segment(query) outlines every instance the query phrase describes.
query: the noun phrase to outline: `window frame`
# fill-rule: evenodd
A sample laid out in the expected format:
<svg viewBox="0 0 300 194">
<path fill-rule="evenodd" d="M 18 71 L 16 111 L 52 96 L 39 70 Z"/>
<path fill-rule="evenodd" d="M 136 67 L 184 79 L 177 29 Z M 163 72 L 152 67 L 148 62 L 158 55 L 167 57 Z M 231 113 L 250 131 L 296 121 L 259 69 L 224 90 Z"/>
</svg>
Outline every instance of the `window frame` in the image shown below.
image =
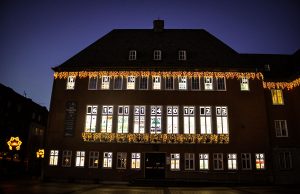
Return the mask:
<svg viewBox="0 0 300 194">
<path fill-rule="evenodd" d="M 187 57 L 186 56 L 186 50 L 179 50 L 178 53 L 178 60 L 181 61 L 186 61 Z"/>
<path fill-rule="evenodd" d="M 80 168 L 84 168 L 85 162 L 85 151 L 76 151 L 75 163 L 75 167 Z"/>
<path fill-rule="evenodd" d="M 63 150 L 62 155 L 62 167 L 71 167 L 72 163 L 72 151 L 68 150 Z M 69 161 L 66 161 L 67 160 Z"/>
<path fill-rule="evenodd" d="M 213 169 L 216 170 L 224 170 L 224 164 L 223 153 L 213 153 Z M 215 165 L 216 163 L 217 165 L 217 166 Z"/>
<path fill-rule="evenodd" d="M 112 169 L 113 163 L 113 152 L 103 152 L 103 163 L 102 168 L 107 169 Z M 111 154 L 110 156 L 108 155 Z M 107 153 L 107 157 L 106 155 Z"/>
<path fill-rule="evenodd" d="M 128 60 L 131 61 L 135 61 L 137 58 L 137 51 L 135 50 L 131 50 L 130 49 L 129 54 Z"/>
<path fill-rule="evenodd" d="M 252 166 L 251 153 L 241 153 L 241 169 L 244 170 L 252 170 Z"/>
<path fill-rule="evenodd" d="M 75 89 L 76 81 L 76 76 L 68 76 L 67 79 L 66 86 L 66 90 L 74 90 Z"/>
<path fill-rule="evenodd" d="M 99 152 L 97 151 L 90 151 L 89 154 L 89 168 L 98 168 L 99 164 Z"/>
<path fill-rule="evenodd" d="M 216 77 L 216 90 L 219 91 L 226 91 L 227 87 L 226 89 L 226 78 L 224 77 Z M 219 87 L 223 84 L 224 84 L 224 88 Z M 220 80 L 223 80 L 223 83 L 221 84 L 222 81 Z"/>
<path fill-rule="evenodd" d="M 129 120 L 130 110 L 130 106 L 128 105 L 119 105 L 118 108 L 118 116 L 117 129 L 117 133 L 122 134 L 127 134 L 129 131 Z M 120 109 L 122 109 L 122 112 L 120 112 Z M 121 123 L 120 121 L 121 118 Z M 127 113 L 126 111 L 127 109 Z"/>
<path fill-rule="evenodd" d="M 89 77 L 88 88 L 88 90 L 97 90 L 98 88 L 98 76 L 91 76 L 93 77 Z M 96 86 L 95 87 L 91 87 L 91 84 L 91 80 L 95 80 L 95 83 L 92 83 L 95 85 L 92 85 L 92 86 Z"/>
<path fill-rule="evenodd" d="M 121 76 L 115 76 L 114 79 L 113 89 L 116 90 L 122 90 L 123 88 L 123 77 Z M 115 87 L 119 85 L 115 84 L 117 83 L 116 80 L 117 80 L 120 79 L 120 81 L 121 79 L 120 88 Z"/>
<path fill-rule="evenodd" d="M 114 106 L 112 105 L 102 105 L 101 110 L 101 125 L 100 132 L 103 133 L 112 133 L 113 127 L 113 118 Z M 104 108 L 107 108 L 107 112 L 104 111 Z M 105 124 L 105 130 L 103 130 L 104 128 L 104 124 Z M 111 113 L 109 110 L 111 107 Z M 104 118 L 106 120 L 105 123 L 104 122 Z M 108 127 L 110 127 L 110 130 L 108 130 Z M 111 126 L 110 126 L 107 124 L 111 124 Z M 110 123 L 108 122 L 109 120 L 110 122 Z"/>
<path fill-rule="evenodd" d="M 195 154 L 193 153 L 185 153 L 184 157 L 185 163 L 184 161 L 185 170 L 190 171 L 195 170 Z"/>
<path fill-rule="evenodd" d="M 214 81 L 213 76 L 205 76 L 204 78 L 203 76 L 204 90 L 207 91 L 213 91 L 214 89 Z M 212 81 L 208 82 L 207 81 L 209 80 L 208 79 Z M 208 83 L 210 85 L 208 88 Z"/>
<path fill-rule="evenodd" d="M 266 169 L 265 164 L 265 154 L 263 153 L 255 153 L 255 158 L 256 164 L 255 162 L 256 166 L 255 164 L 256 167 L 256 170 L 264 170 Z"/>
<path fill-rule="evenodd" d="M 58 166 L 58 160 L 59 154 L 59 150 L 50 150 L 49 159 L 49 166 Z"/>
<path fill-rule="evenodd" d="M 174 77 L 173 76 L 169 76 L 165 78 L 165 90 L 174 90 L 175 89 L 174 84 Z M 171 86 L 172 83 L 172 88 Z"/>
<path fill-rule="evenodd" d="M 160 50 L 154 50 L 153 53 L 153 60 L 157 61 L 161 61 L 162 59 L 162 51 Z"/>
<path fill-rule="evenodd" d="M 160 76 L 152 76 L 152 89 L 155 90 L 161 90 L 162 88 L 161 89 L 162 81 L 162 77 Z M 159 78 L 159 82 L 154 82 L 156 81 L 155 78 Z M 159 83 L 159 88 L 157 88 L 157 87 Z"/>
<path fill-rule="evenodd" d="M 194 91 L 200 91 L 201 89 L 201 77 L 192 77 L 191 80 L 191 90 Z M 198 84 L 193 81 L 196 79 L 198 80 Z M 196 88 L 193 86 L 198 85 L 198 89 L 194 89 Z"/>
<path fill-rule="evenodd" d="M 200 106 L 199 109 L 200 113 L 199 111 L 200 119 L 200 134 L 212 134 L 212 107 L 210 106 Z M 202 113 L 202 109 L 204 109 L 204 113 Z M 209 121 L 211 123 L 208 123 L 208 119 Z M 203 122 L 203 118 L 204 120 L 204 125 Z M 207 111 L 208 110 L 210 111 Z"/>
<path fill-rule="evenodd" d="M 101 79 L 101 90 L 110 90 L 110 85 L 111 77 L 109 76 L 102 76 Z"/>
<path fill-rule="evenodd" d="M 141 170 L 141 153 L 137 152 L 133 152 L 135 153 L 131 153 L 131 169 L 137 170 Z"/>
<path fill-rule="evenodd" d="M 178 79 L 178 90 L 183 90 L 184 91 L 188 90 L 188 77 L 186 76 L 179 76 Z M 181 81 L 184 79 L 185 79 L 185 83 Z M 184 86 L 184 87 L 181 86 L 185 85 Z"/>
<path fill-rule="evenodd" d="M 209 153 L 199 153 L 199 170 L 201 171 L 205 171 L 209 170 Z M 201 167 L 201 163 L 203 167 L 202 169 Z"/>
<path fill-rule="evenodd" d="M 149 81 L 148 77 L 144 76 L 140 76 L 139 83 L 139 89 L 142 90 L 148 90 Z M 144 85 L 141 83 L 145 83 L 143 81 L 143 79 L 146 79 L 146 88 L 141 87 Z"/>
<path fill-rule="evenodd" d="M 167 132 L 167 134 L 178 134 L 179 132 L 179 106 L 167 106 L 167 115 L 166 120 L 167 128 L 166 126 Z M 168 122 L 170 121 L 169 119 L 171 118 L 171 123 Z M 169 131 L 169 127 L 170 129 L 172 131 Z M 177 113 L 176 111 L 177 108 Z"/>
<path fill-rule="evenodd" d="M 127 167 L 127 152 L 117 152 L 117 162 L 116 169 L 126 169 Z"/>
<path fill-rule="evenodd" d="M 196 116 L 195 111 L 196 111 L 195 106 L 183 106 L 183 121 L 184 127 L 183 125 L 184 134 L 196 134 L 196 127 L 195 114 Z M 186 129 L 186 120 L 187 122 L 186 117 L 188 120 L 188 129 Z M 192 112 L 191 114 L 191 110 L 193 110 Z M 188 110 L 187 112 L 185 111 Z M 193 125 L 190 124 L 192 123 Z"/>
<path fill-rule="evenodd" d="M 275 132 L 276 137 L 288 137 L 288 133 L 287 120 L 274 120 L 274 124 Z M 284 130 L 285 136 L 283 133 Z"/>
<path fill-rule="evenodd" d="M 290 151 L 281 151 L 278 153 L 279 167 L 282 170 L 289 170 L 293 168 L 292 163 L 292 155 Z"/>
<path fill-rule="evenodd" d="M 180 153 L 170 153 L 170 170 L 173 171 L 180 171 Z M 178 165 L 178 169 L 177 167 Z M 175 164 L 172 164 L 173 163 Z"/>
<path fill-rule="evenodd" d="M 240 79 L 240 90 L 243 91 L 250 91 L 250 88 L 249 79 L 244 77 Z"/>
<path fill-rule="evenodd" d="M 284 105 L 284 101 L 283 92 L 281 89 L 271 89 L 272 104 L 275 105 Z"/>
<path fill-rule="evenodd" d="M 238 170 L 238 163 L 237 154 L 235 153 L 228 153 L 227 156 L 227 164 L 228 170 Z"/>
<path fill-rule="evenodd" d="M 151 111 L 150 116 L 150 134 L 161 134 L 163 130 L 162 128 L 163 124 L 162 119 L 163 121 L 163 109 L 162 109 L 163 107 L 159 105 L 151 105 L 150 110 Z M 160 126 L 160 131 L 157 131 L 157 129 L 159 129 L 157 126 L 157 124 L 155 121 L 154 129 L 151 128 L 153 128 L 152 125 L 152 121 L 153 117 L 156 120 L 160 120 Z M 153 111 L 154 107 L 155 109 L 155 114 Z M 159 114 L 158 109 L 160 109 L 161 110 Z"/>
<path fill-rule="evenodd" d="M 228 111 L 228 107 L 226 106 L 217 106 L 215 107 L 216 113 L 216 122 L 217 134 L 229 134 L 229 124 Z M 221 113 L 218 113 L 218 109 L 221 109 Z M 225 109 L 226 111 L 224 112 L 223 110 Z M 221 126 L 221 131 L 219 130 L 220 128 Z M 218 119 L 220 118 L 221 120 Z M 226 130 L 228 131 L 225 131 Z"/>
<path fill-rule="evenodd" d="M 134 121 L 133 128 L 133 133 L 137 134 L 139 133 L 143 134 L 145 133 L 146 123 L 146 106 L 144 105 L 137 105 L 139 106 L 134 106 L 134 118 L 133 123 Z M 143 125 L 141 125 L 141 118 L 143 118 Z M 138 120 L 138 125 L 136 125 L 136 121 Z M 144 111 L 142 112 L 141 110 L 143 109 Z M 138 128 L 135 127 L 137 126 Z M 140 129 L 143 128 L 142 130 Z M 138 112 L 137 110 L 138 108 Z"/>
<path fill-rule="evenodd" d="M 136 88 L 136 76 L 127 76 L 126 81 L 127 81 L 126 84 L 126 90 L 135 90 Z"/>
</svg>

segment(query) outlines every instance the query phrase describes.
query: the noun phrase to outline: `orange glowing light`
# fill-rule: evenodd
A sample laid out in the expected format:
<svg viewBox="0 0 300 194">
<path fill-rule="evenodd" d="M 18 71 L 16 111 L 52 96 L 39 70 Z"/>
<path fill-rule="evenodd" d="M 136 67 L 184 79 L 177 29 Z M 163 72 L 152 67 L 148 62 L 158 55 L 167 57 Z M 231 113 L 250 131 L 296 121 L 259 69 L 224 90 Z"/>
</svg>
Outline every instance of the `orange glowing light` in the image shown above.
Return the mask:
<svg viewBox="0 0 300 194">
<path fill-rule="evenodd" d="M 20 145 L 21 147 L 22 141 L 18 138 L 20 137 L 11 137 L 9 141 L 7 143 L 9 147 L 10 150 L 13 150 L 14 147 L 16 150 L 20 150 Z"/>
</svg>

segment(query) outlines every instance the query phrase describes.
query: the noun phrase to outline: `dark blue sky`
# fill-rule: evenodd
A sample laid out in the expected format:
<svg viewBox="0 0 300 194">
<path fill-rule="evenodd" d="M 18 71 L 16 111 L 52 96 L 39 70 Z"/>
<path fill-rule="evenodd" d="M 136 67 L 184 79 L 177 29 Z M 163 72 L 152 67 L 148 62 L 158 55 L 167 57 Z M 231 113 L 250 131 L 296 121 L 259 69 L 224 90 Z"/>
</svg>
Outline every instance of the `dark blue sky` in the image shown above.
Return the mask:
<svg viewBox="0 0 300 194">
<path fill-rule="evenodd" d="M 27 96 L 43 106 L 49 106 L 53 79 L 53 72 L 50 68 L 60 64 L 98 39 L 113 29 L 120 28 L 152 28 L 152 21 L 157 18 L 164 19 L 166 28 L 176 28 L 205 29 L 238 52 L 245 53 L 293 54 L 300 46 L 300 1 L 296 0 L 235 0 L 199 0 L 191 1 L 187 0 L 175 1 L 160 0 L 156 1 L 135 0 L 110 0 L 104 1 L 80 0 L 54 0 L 48 1 L 34 0 L 0 0 L 0 83 L 10 87 L 21 94 L 26 90 Z"/>
</svg>

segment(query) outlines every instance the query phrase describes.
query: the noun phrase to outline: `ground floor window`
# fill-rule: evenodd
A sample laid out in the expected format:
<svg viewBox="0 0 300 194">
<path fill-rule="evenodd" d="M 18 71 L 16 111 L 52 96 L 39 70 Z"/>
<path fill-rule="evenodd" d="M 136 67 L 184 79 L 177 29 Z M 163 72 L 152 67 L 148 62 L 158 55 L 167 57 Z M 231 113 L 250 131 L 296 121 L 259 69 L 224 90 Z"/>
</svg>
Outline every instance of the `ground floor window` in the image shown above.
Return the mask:
<svg viewBox="0 0 300 194">
<path fill-rule="evenodd" d="M 180 170 L 180 154 L 178 153 L 171 153 L 171 167 L 170 165 L 171 170 Z"/>
<path fill-rule="evenodd" d="M 72 151 L 66 150 L 64 150 L 62 156 L 62 166 L 65 167 L 71 167 L 71 161 L 72 155 Z"/>
<path fill-rule="evenodd" d="M 112 168 L 112 157 L 113 153 L 111 152 L 104 152 L 103 155 L 103 168 Z"/>
<path fill-rule="evenodd" d="M 236 170 L 237 168 L 237 154 L 229 154 L 227 155 L 228 157 L 228 169 L 231 170 Z"/>
<path fill-rule="evenodd" d="M 194 157 L 194 153 L 185 153 L 185 170 L 195 170 L 195 164 L 194 166 L 195 160 L 193 159 L 195 159 Z"/>
<path fill-rule="evenodd" d="M 214 170 L 223 170 L 223 153 L 214 153 L 213 156 L 213 160 Z"/>
<path fill-rule="evenodd" d="M 202 170 L 208 170 L 209 168 L 209 154 L 207 153 L 203 153 L 199 154 L 199 169 Z"/>
<path fill-rule="evenodd" d="M 126 169 L 127 155 L 127 153 L 125 152 L 118 152 L 117 155 L 117 168 L 120 169 Z"/>
<path fill-rule="evenodd" d="M 249 153 L 242 153 L 241 156 L 242 169 L 244 170 L 248 170 L 252 169 L 251 164 L 251 154 Z"/>
<path fill-rule="evenodd" d="M 141 154 L 139 153 L 132 153 L 131 156 L 131 168 L 134 169 L 139 169 L 142 167 L 140 166 L 141 160 Z"/>
<path fill-rule="evenodd" d="M 58 164 L 58 155 L 59 151 L 57 150 L 50 150 L 49 165 L 52 166 L 57 166 Z"/>
<path fill-rule="evenodd" d="M 78 167 L 84 167 L 85 156 L 85 152 L 83 151 L 77 151 L 76 154 L 76 161 L 75 166 Z"/>
<path fill-rule="evenodd" d="M 280 168 L 283 169 L 288 169 L 292 168 L 292 161 L 291 152 L 280 152 L 279 155 L 279 160 Z"/>
<path fill-rule="evenodd" d="M 89 168 L 98 168 L 99 158 L 99 152 L 95 151 L 90 151 L 89 154 Z"/>
<path fill-rule="evenodd" d="M 264 153 L 257 153 L 255 154 L 256 158 L 256 169 L 265 169 L 265 158 Z"/>
</svg>

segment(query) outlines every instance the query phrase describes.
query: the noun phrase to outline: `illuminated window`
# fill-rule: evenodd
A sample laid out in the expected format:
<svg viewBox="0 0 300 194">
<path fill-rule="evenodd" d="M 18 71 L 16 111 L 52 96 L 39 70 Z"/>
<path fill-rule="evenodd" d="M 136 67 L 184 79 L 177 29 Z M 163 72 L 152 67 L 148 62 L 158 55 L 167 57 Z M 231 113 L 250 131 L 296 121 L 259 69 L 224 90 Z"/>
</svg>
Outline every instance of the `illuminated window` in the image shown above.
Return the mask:
<svg viewBox="0 0 300 194">
<path fill-rule="evenodd" d="M 134 169 L 140 169 L 141 167 L 141 153 L 132 153 L 131 156 L 131 168 Z"/>
<path fill-rule="evenodd" d="M 226 89 L 226 81 L 225 77 L 218 77 L 217 79 L 216 77 L 217 86 L 217 90 L 220 91 L 225 91 Z"/>
<path fill-rule="evenodd" d="M 170 154 L 171 158 L 171 162 L 170 169 L 173 170 L 180 170 L 180 154 L 178 153 L 172 153 Z"/>
<path fill-rule="evenodd" d="M 58 157 L 59 151 L 57 150 L 50 150 L 49 165 L 52 166 L 57 166 L 58 164 Z"/>
<path fill-rule="evenodd" d="M 170 134 L 177 134 L 178 132 L 178 115 L 179 111 L 178 106 L 167 106 L 167 133 Z"/>
<path fill-rule="evenodd" d="M 291 169 L 292 167 L 292 161 L 291 152 L 279 152 L 279 164 L 281 169 Z"/>
<path fill-rule="evenodd" d="M 241 155 L 242 169 L 245 170 L 250 170 L 252 169 L 251 160 L 251 154 L 249 153 L 242 153 Z"/>
<path fill-rule="evenodd" d="M 195 134 L 195 126 L 194 107 L 192 106 L 185 106 L 183 107 L 184 111 L 184 134 Z"/>
<path fill-rule="evenodd" d="M 89 77 L 88 90 L 97 90 L 98 82 L 98 77 Z"/>
<path fill-rule="evenodd" d="M 161 88 L 161 77 L 159 76 L 153 76 L 152 78 L 153 90 L 160 90 Z"/>
<path fill-rule="evenodd" d="M 184 50 L 179 50 L 178 53 L 178 60 L 186 60 L 186 51 Z"/>
<path fill-rule="evenodd" d="M 216 109 L 217 128 L 217 134 L 228 134 L 228 120 L 227 107 L 223 106 L 217 106 Z"/>
<path fill-rule="evenodd" d="M 174 78 L 172 77 L 166 77 L 165 80 L 165 89 L 168 90 L 173 90 L 174 88 Z"/>
<path fill-rule="evenodd" d="M 286 120 L 275 120 L 274 123 L 275 125 L 276 137 L 288 137 L 288 133 L 287 124 Z"/>
<path fill-rule="evenodd" d="M 208 170 L 209 168 L 209 154 L 207 153 L 203 153 L 199 154 L 199 169 L 202 170 Z"/>
<path fill-rule="evenodd" d="M 113 153 L 111 152 L 104 152 L 103 155 L 103 168 L 112 168 L 112 157 Z"/>
<path fill-rule="evenodd" d="M 128 128 L 129 112 L 129 106 L 118 106 L 118 124 L 117 133 L 128 133 Z"/>
<path fill-rule="evenodd" d="M 126 169 L 127 155 L 127 153 L 125 152 L 118 152 L 117 155 L 117 169 Z"/>
<path fill-rule="evenodd" d="M 77 151 L 76 154 L 76 161 L 75 166 L 78 167 L 84 167 L 85 153 L 84 151 Z"/>
<path fill-rule="evenodd" d="M 246 78 L 242 78 L 240 82 L 240 85 L 241 91 L 249 91 L 249 79 Z"/>
<path fill-rule="evenodd" d="M 101 128 L 101 132 L 105 132 L 110 133 L 112 132 L 112 128 L 113 112 L 113 106 L 103 106 L 102 109 L 102 119 Z"/>
<path fill-rule="evenodd" d="M 129 53 L 129 60 L 136 60 L 136 50 L 130 50 Z"/>
<path fill-rule="evenodd" d="M 228 159 L 228 169 L 231 170 L 237 170 L 237 154 L 229 154 L 227 155 Z"/>
<path fill-rule="evenodd" d="M 101 89 L 106 90 L 110 89 L 110 77 L 108 76 L 102 76 L 102 80 L 101 78 L 102 82 L 101 85 Z"/>
<path fill-rule="evenodd" d="M 204 89 L 207 90 L 213 90 L 213 77 L 204 77 Z"/>
<path fill-rule="evenodd" d="M 200 90 L 200 78 L 198 77 L 192 77 L 191 80 L 191 89 L 194 90 Z"/>
<path fill-rule="evenodd" d="M 181 77 L 179 77 L 178 80 L 178 89 L 181 90 L 187 90 L 187 77 L 185 76 Z"/>
<path fill-rule="evenodd" d="M 162 125 L 162 116 L 161 118 L 162 114 L 162 107 L 160 106 L 151 106 L 151 111 L 150 128 L 150 133 L 153 134 L 160 134 L 162 131 L 161 127 Z"/>
<path fill-rule="evenodd" d="M 62 167 L 71 167 L 72 152 L 73 151 L 65 150 L 64 149 L 62 156 Z"/>
<path fill-rule="evenodd" d="M 145 106 L 134 106 L 134 133 L 145 133 L 145 108 L 146 110 Z"/>
<path fill-rule="evenodd" d="M 128 76 L 127 79 L 127 90 L 134 90 L 135 88 L 135 76 Z"/>
<path fill-rule="evenodd" d="M 282 105 L 284 104 L 282 90 L 275 89 L 271 90 L 271 92 L 273 105 Z"/>
<path fill-rule="evenodd" d="M 161 60 L 161 50 L 154 50 L 153 56 L 154 55 L 153 57 L 155 57 L 152 59 L 157 60 Z"/>
<path fill-rule="evenodd" d="M 223 170 L 223 153 L 213 153 L 213 160 L 214 170 Z"/>
<path fill-rule="evenodd" d="M 85 132 L 96 132 L 96 126 L 97 114 L 97 110 L 98 106 L 96 105 L 88 105 L 87 108 L 86 119 L 85 128 Z"/>
<path fill-rule="evenodd" d="M 68 76 L 67 80 L 67 84 L 66 89 L 69 90 L 74 90 L 75 86 L 75 82 L 76 76 Z"/>
<path fill-rule="evenodd" d="M 95 151 L 90 151 L 89 154 L 89 168 L 98 168 L 99 162 L 99 152 Z"/>
<path fill-rule="evenodd" d="M 146 77 L 142 77 L 144 76 L 140 77 L 139 89 L 143 90 L 147 90 L 148 88 L 148 78 Z"/>
<path fill-rule="evenodd" d="M 256 155 L 255 153 L 256 163 L 256 169 L 265 169 L 265 157 L 263 153 L 257 153 Z"/>
<path fill-rule="evenodd" d="M 200 129 L 201 129 L 200 133 L 203 134 L 211 134 L 212 132 L 212 120 L 211 107 L 209 106 L 200 106 Z"/>
<path fill-rule="evenodd" d="M 116 76 L 118 77 L 114 77 L 114 90 L 121 90 L 122 88 L 123 82 L 123 78 L 120 76 Z"/>
<path fill-rule="evenodd" d="M 185 153 L 185 170 L 194 170 L 195 168 L 195 160 L 194 153 Z"/>
</svg>

